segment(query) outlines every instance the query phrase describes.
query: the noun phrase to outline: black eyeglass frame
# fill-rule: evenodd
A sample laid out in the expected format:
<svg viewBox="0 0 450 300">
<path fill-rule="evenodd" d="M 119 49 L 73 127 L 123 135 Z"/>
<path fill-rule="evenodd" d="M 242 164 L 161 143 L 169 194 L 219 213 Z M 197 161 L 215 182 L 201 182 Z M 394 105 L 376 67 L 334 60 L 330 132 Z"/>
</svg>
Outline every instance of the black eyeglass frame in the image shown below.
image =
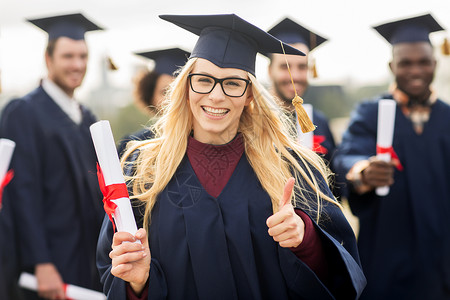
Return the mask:
<svg viewBox="0 0 450 300">
<path fill-rule="evenodd" d="M 245 93 L 249 85 L 252 83 L 251 80 L 246 79 L 238 77 L 228 77 L 220 79 L 214 77 L 210 75 L 198 73 L 190 73 L 189 75 L 188 73 L 189 84 L 192 91 L 199 94 L 208 94 L 212 92 L 217 84 L 218 83 L 219 83 L 221 87 L 224 94 L 230 97 L 239 98 L 237 97 L 242 97 Z M 245 81 L 246 85 L 241 95 L 237 96 L 233 96 L 226 93 L 222 83 L 226 80 L 230 80 L 231 79 L 240 80 Z M 197 75 L 202 76 L 210 78 L 214 80 L 214 83 L 210 91 L 206 92 L 199 92 L 194 89 L 192 83 L 191 77 Z"/>
</svg>

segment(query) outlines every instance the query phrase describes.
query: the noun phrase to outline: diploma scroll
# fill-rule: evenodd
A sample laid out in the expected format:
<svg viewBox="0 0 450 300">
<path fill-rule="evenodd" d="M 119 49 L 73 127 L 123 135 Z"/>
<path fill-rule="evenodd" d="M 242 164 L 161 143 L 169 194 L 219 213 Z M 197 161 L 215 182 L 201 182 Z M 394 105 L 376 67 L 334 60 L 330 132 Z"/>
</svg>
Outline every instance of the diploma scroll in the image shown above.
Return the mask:
<svg viewBox="0 0 450 300">
<path fill-rule="evenodd" d="M 378 108 L 377 138 L 377 149 L 391 149 L 392 147 L 393 138 L 395 122 L 396 106 L 395 100 L 387 99 L 383 99 L 379 101 Z M 383 151 L 383 153 L 377 153 L 377 158 L 384 161 L 389 162 L 391 161 L 391 153 L 388 151 Z M 389 192 L 389 186 L 379 187 L 376 190 L 376 194 L 380 196 L 386 196 Z"/>
<path fill-rule="evenodd" d="M 2 182 L 6 174 L 16 145 L 14 141 L 7 139 L 2 138 L 1 140 L 0 138 L 0 182 Z"/>
<path fill-rule="evenodd" d="M 100 167 L 103 174 L 105 185 L 106 187 L 114 185 L 125 185 L 125 181 L 123 175 L 114 141 L 114 140 L 109 121 L 103 120 L 90 126 L 90 130 Z M 114 220 L 117 227 L 118 231 L 125 231 L 130 233 L 134 236 L 137 231 L 137 227 L 131 205 L 130 201 L 128 197 L 123 197 L 116 199 L 109 199 L 117 205 L 113 215 Z"/>
<path fill-rule="evenodd" d="M 304 145 L 309 149 L 313 150 L 314 141 L 314 132 L 312 131 L 305 133 L 303 133 L 298 122 L 296 122 L 297 130 L 298 134 L 299 142 Z M 314 122 L 313 117 L 313 106 L 310 104 L 303 104 L 303 107 L 311 121 Z"/>
<path fill-rule="evenodd" d="M 69 284 L 65 284 L 65 299 L 82 300 L 105 300 L 106 296 L 103 293 L 85 288 Z M 37 291 L 37 280 L 35 276 L 31 274 L 23 272 L 20 276 L 19 281 L 19 285 L 20 287 L 34 291 Z"/>
</svg>

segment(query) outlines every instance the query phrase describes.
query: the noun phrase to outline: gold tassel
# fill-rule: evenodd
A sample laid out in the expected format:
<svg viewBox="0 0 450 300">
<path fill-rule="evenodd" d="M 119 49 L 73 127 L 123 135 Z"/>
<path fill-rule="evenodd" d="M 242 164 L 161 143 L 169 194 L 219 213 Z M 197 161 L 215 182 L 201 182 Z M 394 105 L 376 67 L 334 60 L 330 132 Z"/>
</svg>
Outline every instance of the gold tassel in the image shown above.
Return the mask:
<svg viewBox="0 0 450 300">
<path fill-rule="evenodd" d="M 118 68 L 114 63 L 112 60 L 112 58 L 108 56 L 107 58 L 108 68 L 110 70 L 114 71 L 118 70 Z"/>
<path fill-rule="evenodd" d="M 310 51 L 308 54 L 308 58 L 310 62 L 310 71 L 312 74 L 312 78 L 318 78 L 318 73 L 316 67 L 316 61 L 311 54 L 311 51 L 316 47 L 317 41 L 317 35 L 312 32 L 310 32 Z"/>
<path fill-rule="evenodd" d="M 315 59 L 312 59 L 311 62 L 311 66 L 310 68 L 312 75 L 313 78 L 318 78 L 318 73 L 316 67 L 316 63 Z"/>
<path fill-rule="evenodd" d="M 292 101 L 292 103 L 294 106 L 296 111 L 299 124 L 303 133 L 306 133 L 315 130 L 315 126 L 310 119 L 302 105 L 304 101 L 303 100 L 300 96 L 298 96 L 289 66 L 284 49 L 283 45 L 284 44 L 280 41 L 285 59 L 286 63 L 290 76 L 291 81 L 295 92 L 295 96 Z"/>
<path fill-rule="evenodd" d="M 444 41 L 442 45 L 441 44 L 441 48 L 442 54 L 447 56 L 450 55 L 450 44 L 447 38 L 444 38 Z"/>
<path fill-rule="evenodd" d="M 316 126 L 314 125 L 309 117 L 306 112 L 302 104 L 304 102 L 302 98 L 296 94 L 292 102 L 295 108 L 297 115 L 298 121 L 300 125 L 302 132 L 305 133 L 310 132 L 316 129 Z"/>
</svg>

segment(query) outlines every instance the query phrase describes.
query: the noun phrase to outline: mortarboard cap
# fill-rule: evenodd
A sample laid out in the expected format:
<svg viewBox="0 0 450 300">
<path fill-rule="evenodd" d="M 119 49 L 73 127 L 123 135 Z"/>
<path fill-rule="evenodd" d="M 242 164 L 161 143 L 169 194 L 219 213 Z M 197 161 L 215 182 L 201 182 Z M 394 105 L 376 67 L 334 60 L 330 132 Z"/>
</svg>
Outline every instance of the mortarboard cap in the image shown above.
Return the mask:
<svg viewBox="0 0 450 300">
<path fill-rule="evenodd" d="M 60 15 L 56 16 L 34 19 L 28 19 L 26 20 L 38 27 L 47 32 L 49 36 L 49 40 L 54 40 L 60 37 L 67 37 L 76 40 L 84 40 L 84 36 L 85 32 L 89 31 L 98 30 L 104 30 L 95 24 L 79 13 L 74 14 Z"/>
<path fill-rule="evenodd" d="M 190 52 L 183 50 L 179 48 L 171 48 L 167 49 L 163 49 L 154 51 L 144 52 L 135 53 L 135 54 L 154 60 L 155 64 L 154 71 L 160 74 L 165 74 L 172 75 L 177 69 L 185 64 L 190 54 Z"/>
<path fill-rule="evenodd" d="M 404 42 L 408 43 L 425 41 L 430 43 L 429 34 L 436 31 L 444 30 L 430 14 L 426 14 L 420 16 L 404 19 L 383 24 L 373 27 L 378 33 L 386 39 L 389 43 L 393 45 Z"/>
<path fill-rule="evenodd" d="M 324 42 L 328 40 L 327 39 L 315 33 L 299 24 L 288 18 L 285 18 L 268 31 L 268 33 L 288 44 L 292 44 L 299 43 L 306 45 L 310 51 Z"/>
<path fill-rule="evenodd" d="M 279 40 L 261 29 L 251 24 L 234 14 L 226 14 L 222 15 L 160 15 L 161 18 L 200 36 L 192 52 L 190 57 L 197 57 L 206 59 L 218 66 L 222 68 L 238 68 L 249 72 L 255 76 L 255 64 L 257 52 L 264 53 L 283 53 L 283 49 Z M 306 55 L 304 53 L 288 45 L 283 43 L 284 50 L 286 54 Z"/>
</svg>

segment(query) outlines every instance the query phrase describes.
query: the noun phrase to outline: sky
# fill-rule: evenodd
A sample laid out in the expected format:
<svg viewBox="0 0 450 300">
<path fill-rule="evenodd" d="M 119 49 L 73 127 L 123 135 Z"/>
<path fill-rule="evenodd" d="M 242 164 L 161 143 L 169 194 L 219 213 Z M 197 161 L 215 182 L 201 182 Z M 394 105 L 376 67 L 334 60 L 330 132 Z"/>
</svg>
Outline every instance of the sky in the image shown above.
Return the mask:
<svg viewBox="0 0 450 300">
<path fill-rule="evenodd" d="M 86 38 L 90 51 L 88 70 L 84 83 L 77 93 L 81 99 L 102 82 L 102 65 L 105 56 L 110 56 L 118 67 L 118 71 L 106 74 L 109 81 L 120 89 L 130 87 L 136 68 L 149 65 L 148 61 L 133 54 L 140 51 L 172 47 L 180 47 L 190 51 L 196 42 L 196 36 L 178 27 L 159 18 L 158 14 L 201 14 L 234 13 L 266 31 L 285 17 L 289 17 L 330 40 L 311 53 L 316 60 L 319 75 L 318 84 L 343 84 L 347 83 L 362 84 L 377 84 L 390 79 L 388 64 L 391 54 L 389 45 L 371 27 L 385 22 L 426 13 L 431 13 L 444 28 L 450 28 L 450 0 L 380 0 L 376 1 L 356 0 L 316 0 L 312 1 L 298 0 L 229 0 L 225 1 L 183 0 L 42 0 L 0 0 L 0 67 L 3 92 L 20 96 L 35 87 L 41 78 L 45 76 L 44 51 L 47 40 L 46 33 L 24 20 L 28 18 L 36 18 L 60 14 L 80 12 L 107 30 L 88 33 Z M 257 56 L 256 76 L 264 82 L 267 78 L 267 58 Z M 450 37 L 450 31 L 431 34 L 432 43 L 439 47 L 445 37 Z M 448 65 L 450 58 L 438 58 Z"/>
</svg>

